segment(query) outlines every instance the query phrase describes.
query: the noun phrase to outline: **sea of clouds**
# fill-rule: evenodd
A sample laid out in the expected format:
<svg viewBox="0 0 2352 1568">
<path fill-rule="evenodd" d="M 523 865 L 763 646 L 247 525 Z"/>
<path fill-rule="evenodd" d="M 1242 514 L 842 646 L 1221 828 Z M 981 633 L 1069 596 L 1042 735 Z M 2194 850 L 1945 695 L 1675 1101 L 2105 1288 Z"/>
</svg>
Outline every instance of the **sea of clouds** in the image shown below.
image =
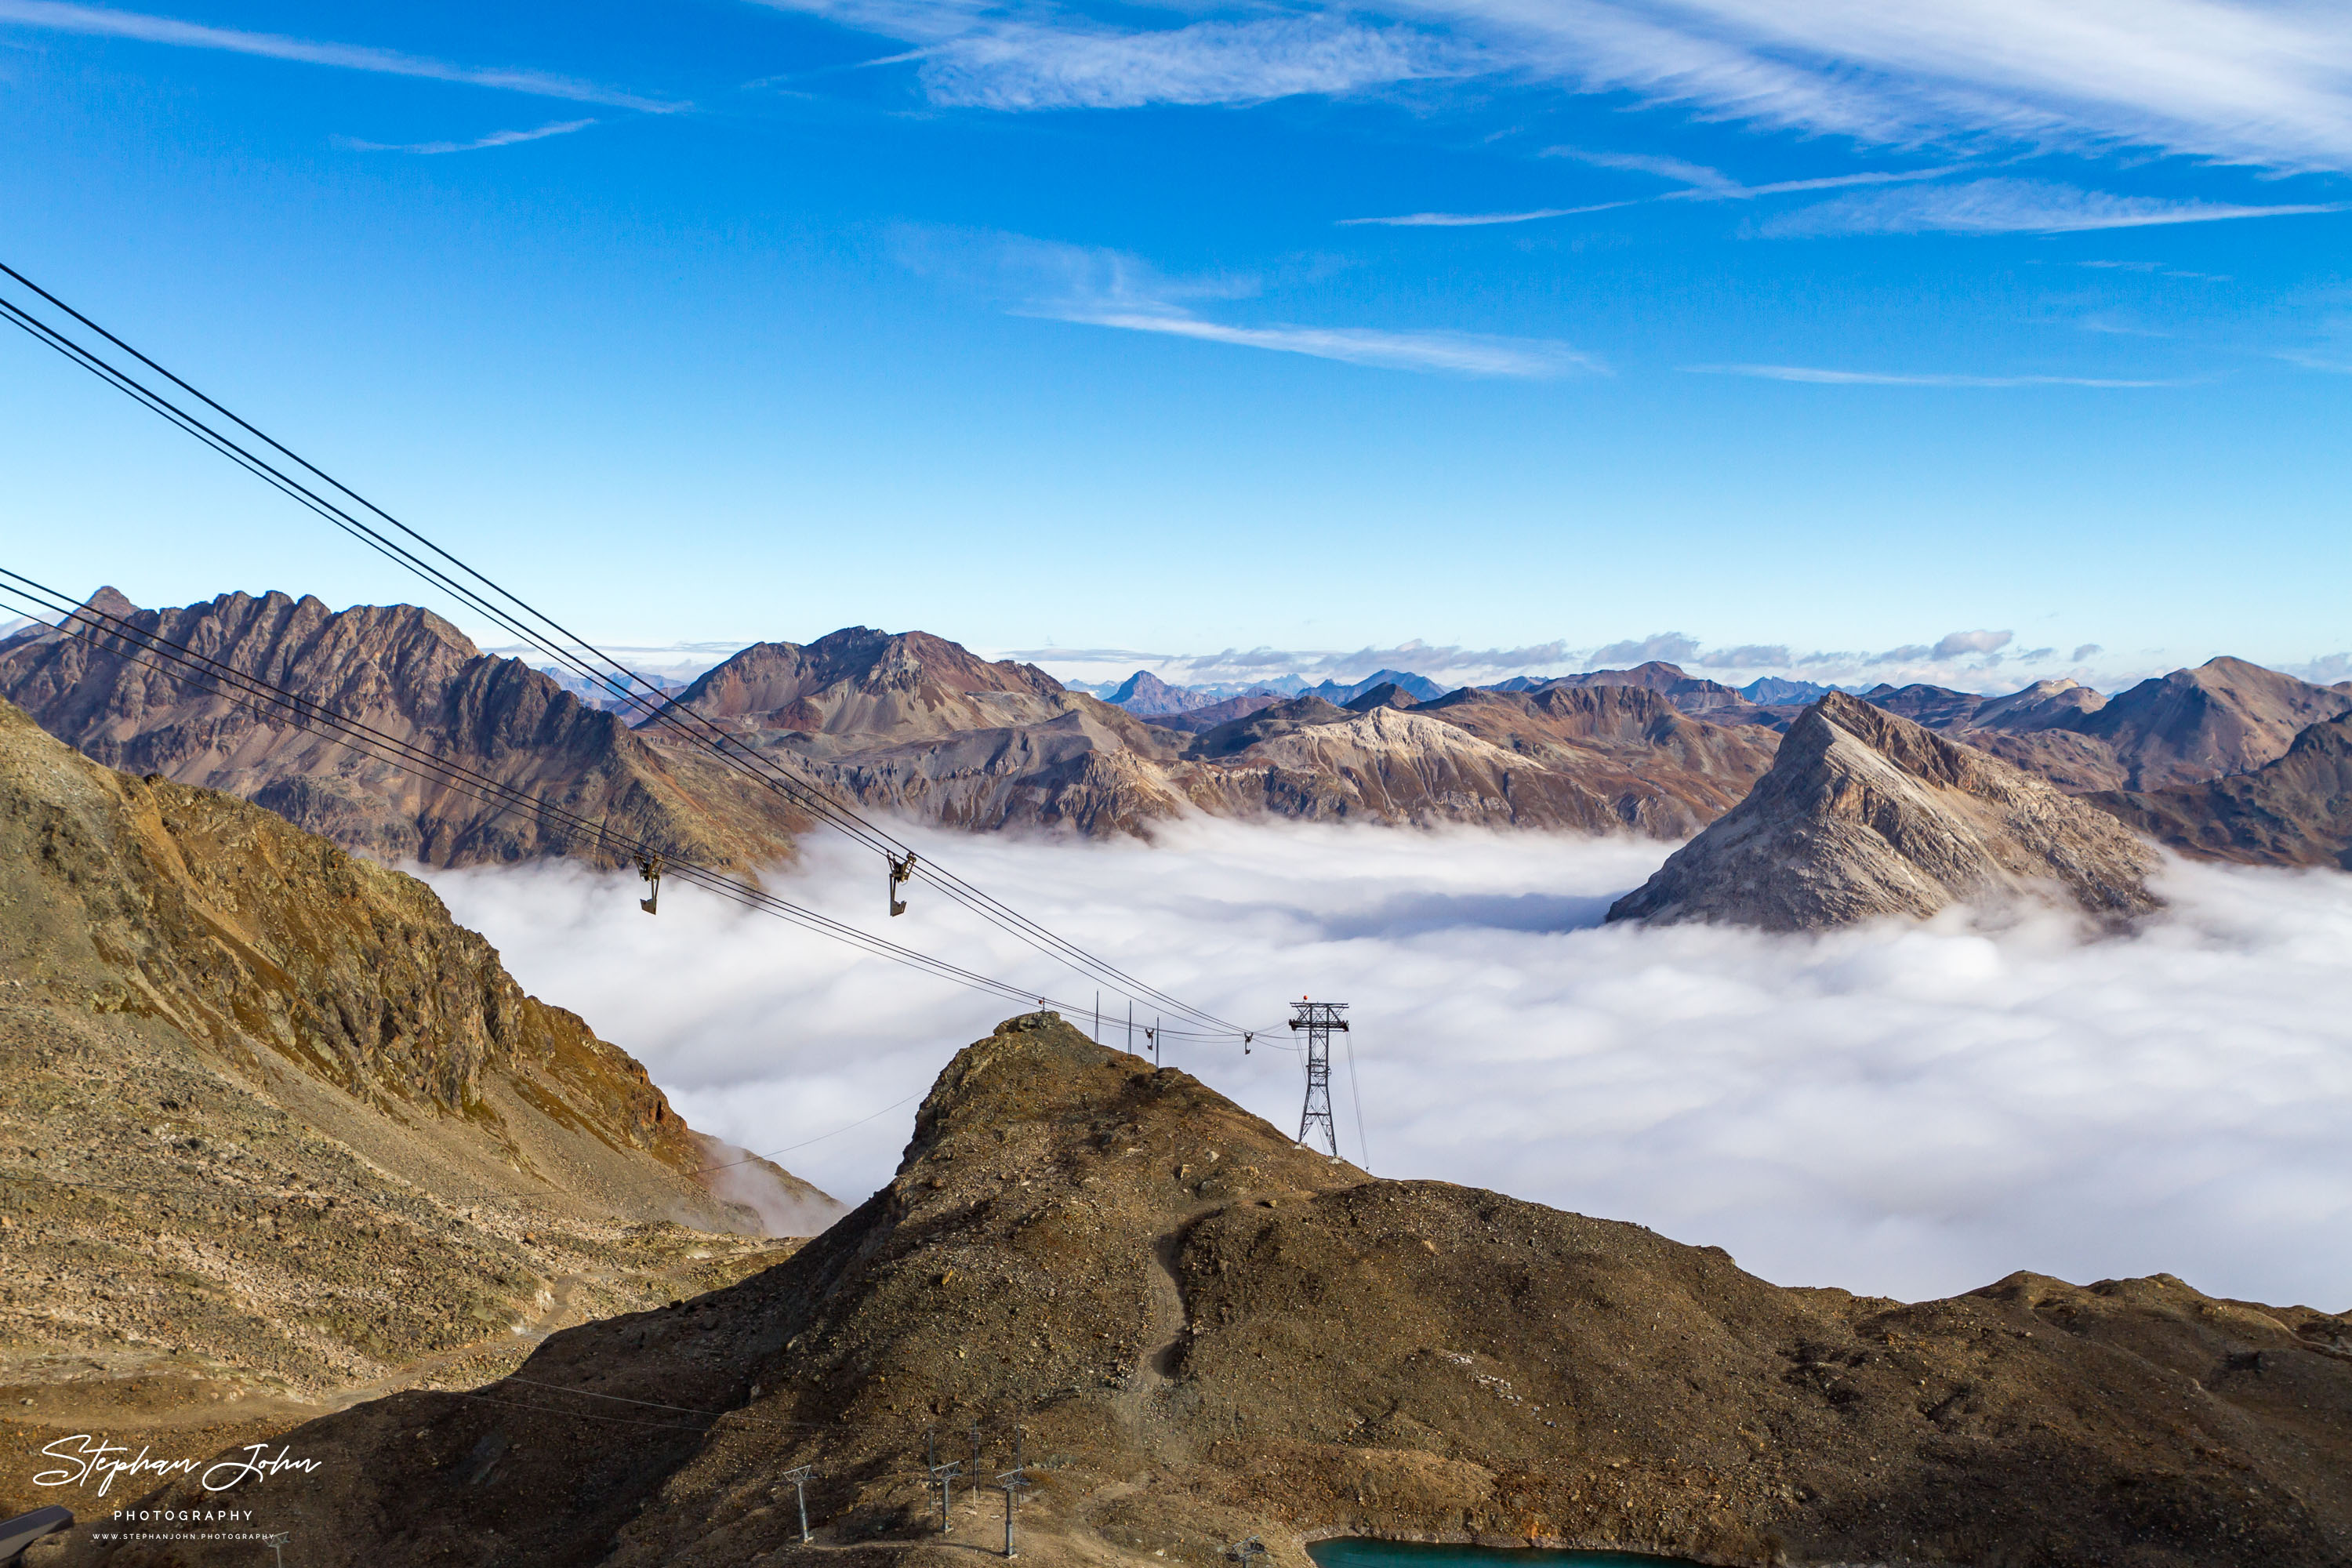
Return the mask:
<svg viewBox="0 0 2352 1568">
<path fill-rule="evenodd" d="M 1334 1076 L 1343 1152 L 1381 1175 L 1458 1181 L 1727 1248 L 1769 1280 L 1917 1299 L 1967 1290 L 2023 1268 L 2079 1281 L 2168 1271 L 2211 1293 L 2344 1310 L 2352 1293 L 2352 876 L 2172 865 L 2164 880 L 2172 909 L 2132 936 L 2094 941 L 2056 917 L 1982 925 L 1964 916 L 1791 938 L 1725 929 L 1602 927 L 1607 903 L 1651 872 L 1670 847 L 1631 839 L 1189 822 L 1146 843 L 908 834 L 966 878 L 1198 1006 L 1279 1037 L 1244 1055 L 1237 1042 L 1169 1039 L 1165 1057 L 1286 1130 L 1297 1126 L 1301 1063 L 1281 1022 L 1301 994 L 1350 1003 L 1355 1026 Z M 666 888 L 657 918 L 639 912 L 637 879 L 562 865 L 432 873 L 458 919 L 488 934 L 528 989 L 573 1009 L 646 1062 L 693 1125 L 763 1152 L 853 1204 L 889 1177 L 919 1101 L 950 1054 L 1019 1008 L 875 960 L 682 885 Z M 880 864 L 837 843 L 812 843 L 803 863 L 767 879 L 782 896 L 1027 987 L 1090 1004 L 1093 988 L 919 889 L 907 918 L 885 919 Z M 1105 998 L 1104 1039 L 1126 1044 L 1126 1005 Z"/>
</svg>

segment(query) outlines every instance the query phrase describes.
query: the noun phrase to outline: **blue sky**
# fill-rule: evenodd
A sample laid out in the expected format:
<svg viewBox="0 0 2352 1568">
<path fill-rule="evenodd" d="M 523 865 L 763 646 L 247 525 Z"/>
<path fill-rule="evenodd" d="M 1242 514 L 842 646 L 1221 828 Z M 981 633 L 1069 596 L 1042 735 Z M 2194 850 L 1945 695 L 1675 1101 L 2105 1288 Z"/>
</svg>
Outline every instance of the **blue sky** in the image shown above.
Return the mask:
<svg viewBox="0 0 2352 1568">
<path fill-rule="evenodd" d="M 1090 676 L 1150 660 L 1210 679 L 1265 659 L 1336 671 L 1394 661 L 1462 672 L 1661 651 L 1732 679 L 1769 670 L 2000 687 L 2063 672 L 2109 681 L 2227 651 L 2343 679 L 2352 414 L 2352 18 L 2340 6 L 2177 0 L 1433 0 L 1374 9 L 840 0 L 531 6 L 179 5 L 167 10 L 0 0 L 0 255 L 411 520 L 615 643 L 804 638 L 849 622 L 927 629 Z M 148 604 L 278 586 L 343 603 L 430 596 L 22 339 L 0 347 L 5 562 L 77 591 L 110 580 Z"/>
</svg>

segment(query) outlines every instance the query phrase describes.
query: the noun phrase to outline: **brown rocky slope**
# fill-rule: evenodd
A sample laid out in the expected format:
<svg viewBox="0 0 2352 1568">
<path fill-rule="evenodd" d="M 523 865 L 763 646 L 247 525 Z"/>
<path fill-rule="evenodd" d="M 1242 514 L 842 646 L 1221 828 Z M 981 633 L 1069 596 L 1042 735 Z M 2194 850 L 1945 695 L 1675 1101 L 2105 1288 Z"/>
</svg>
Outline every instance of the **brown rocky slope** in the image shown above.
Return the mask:
<svg viewBox="0 0 2352 1568">
<path fill-rule="evenodd" d="M 2042 780 L 1856 698 L 1834 691 L 1810 707 L 1783 739 L 1771 770 L 1738 805 L 1677 852 L 1645 884 L 1611 907 L 1609 919 L 1739 923 L 1777 931 L 1811 930 L 1888 915 L 1925 917 L 1955 903 L 2048 896 L 2106 921 L 2127 918 L 2158 907 L 2146 884 L 2157 858 L 2118 823 Z"/>
<path fill-rule="evenodd" d="M 233 594 L 184 608 L 143 611 L 106 588 L 87 607 L 282 687 L 341 717 L 354 720 L 671 854 L 728 868 L 751 868 L 783 858 L 801 822 L 779 799 L 693 751 L 656 745 L 518 660 L 485 655 L 446 621 L 415 605 L 361 606 L 332 613 L 316 598 Z M 378 860 L 446 866 L 565 854 L 612 862 L 558 821 L 503 811 L 453 786 L 358 754 L 329 735 L 257 713 L 181 676 L 122 656 L 130 645 L 49 632 L 16 637 L 0 647 L 0 696 L 28 710 L 44 728 L 106 765 L 236 794 Z M 91 615 L 82 625 L 99 632 L 117 625 Z"/>
<path fill-rule="evenodd" d="M 803 1208 L 803 1235 L 825 1224 L 839 1206 L 774 1167 L 722 1198 L 698 1172 L 728 1155 L 682 1121 L 640 1066 L 571 1015 L 522 994 L 482 937 L 455 925 L 433 891 L 227 795 L 100 768 L 0 703 L 0 1380 L 11 1431 L 107 1418 L 134 1425 L 268 1408 L 294 1413 L 371 1386 L 508 1364 L 545 1328 L 704 1287 L 775 1252 L 759 1214 L 732 1196 Z M 0 1470 L 7 1501 L 39 1502 L 18 1490 L 21 1453 L 12 1440 Z"/>
<path fill-rule="evenodd" d="M 964 1562 L 1002 1543 L 998 1498 L 957 1487 L 949 1536 L 932 1534 L 924 1434 L 986 1477 L 1010 1467 L 1017 1428 L 1039 1486 L 1022 1506 L 1022 1555 L 1053 1564 L 1213 1564 L 1244 1534 L 1264 1534 L 1280 1568 L 1304 1568 L 1302 1542 L 1332 1534 L 1615 1548 L 1720 1563 L 2314 1566 L 2352 1558 L 2352 1323 L 2315 1311 L 2210 1300 L 2168 1276 L 2079 1287 L 2025 1273 L 1958 1299 L 1914 1304 L 1766 1284 L 1714 1250 L 1445 1183 L 1381 1181 L 1299 1147 L 1184 1074 L 1095 1046 L 1048 1013 L 1013 1019 L 954 1058 L 926 1101 L 897 1179 L 783 1265 L 694 1301 L 559 1333 L 511 1380 L 473 1394 L 407 1393 L 307 1425 L 286 1440 L 321 1469 L 229 1494 L 310 1564 L 526 1563 L 546 1567 Z M 60 1560 L 130 1564 L 241 1563 L 229 1550 L 103 1548 L 85 1539 Z M 788 1469 L 807 1464 L 817 1544 L 801 1548 Z M 175 1507 L 204 1496 L 182 1482 L 150 1500 Z"/>
</svg>

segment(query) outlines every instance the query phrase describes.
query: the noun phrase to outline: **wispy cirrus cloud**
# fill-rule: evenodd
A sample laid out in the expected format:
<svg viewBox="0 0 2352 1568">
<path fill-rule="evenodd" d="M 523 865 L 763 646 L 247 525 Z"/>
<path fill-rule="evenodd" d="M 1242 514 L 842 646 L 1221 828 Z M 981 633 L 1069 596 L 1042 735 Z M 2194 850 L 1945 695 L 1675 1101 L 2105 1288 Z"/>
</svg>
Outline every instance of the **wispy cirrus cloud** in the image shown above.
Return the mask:
<svg viewBox="0 0 2352 1568">
<path fill-rule="evenodd" d="M 1876 146 L 1965 145 L 2095 151 L 2129 147 L 2277 170 L 2352 169 L 2352 11 L 2288 0 L 1928 0 L 1898 5 L 1861 5 L 1853 0 L 1412 0 L 1346 11 L 1302 3 L 1244 21 L 1138 27 L 1129 10 L 1079 13 L 1027 0 L 987 7 L 964 0 L 768 0 L 923 47 L 922 81 L 935 101 L 1017 110 L 1255 101 L 1294 93 L 1352 93 L 1444 77 L 1580 94 L 1622 94 L 1714 120 L 1845 136 Z"/>
<path fill-rule="evenodd" d="M 592 118 L 554 123 L 527 130 L 502 131 L 467 141 L 443 141 L 416 143 L 381 143 L 340 135 L 333 139 L 335 144 L 347 150 L 365 152 L 388 152 L 424 155 L 436 155 L 484 150 L 522 143 L 575 132 L 599 123 Z"/>
<path fill-rule="evenodd" d="M 1989 177 L 1957 184 L 1928 185 L 1844 196 L 1776 216 L 1760 226 L 1766 236 L 1788 237 L 1933 233 L 1967 234 L 2066 233 L 2341 213 L 2352 209 L 2349 203 L 2246 205 L 2118 195 L 2052 182 Z"/>
<path fill-rule="evenodd" d="M 1597 166 L 1651 174 L 1684 182 L 1685 188 L 1652 195 L 1574 206 L 1481 214 L 1437 212 L 1340 219 L 1341 226 L 1373 225 L 1388 226 L 1472 226 L 1520 223 L 1600 213 L 1656 203 L 1746 201 L 1795 193 L 1858 186 L 1902 184 L 1936 179 L 1954 172 L 1949 165 L 1915 171 L 1871 172 L 1745 184 L 1716 170 L 1680 160 L 1634 154 L 1594 153 L 1578 149 L 1551 148 L 1544 155 L 1570 157 Z"/>
<path fill-rule="evenodd" d="M 0 0 L 0 24 L 67 33 L 124 38 L 168 46 L 198 48 L 388 75 L 424 79 L 651 112 L 671 112 L 686 105 L 632 93 L 593 82 L 525 68 L 468 66 L 388 49 L 213 26 L 152 15 L 47 0 Z"/>
<path fill-rule="evenodd" d="M 1599 361 L 1564 343 L 1541 340 L 1433 331 L 1402 331 L 1370 329 L 1285 326 L 1241 327 L 1202 320 L 1185 311 L 1100 310 L 1074 305 L 1029 312 L 1058 320 L 1306 355 L 1370 367 L 1452 374 L 1469 376 L 1538 379 L 1599 372 Z"/>
<path fill-rule="evenodd" d="M 1304 94 L 1340 94 L 1415 79 L 1469 74 L 1475 51 L 1430 34 L 1399 26 L 1370 26 L 1318 16 L 1243 22 L 1208 21 L 1172 30 L 1125 32 L 1036 26 L 1001 26 L 945 41 L 923 52 L 919 74 L 935 103 L 1003 110 L 1118 109 L 1153 104 L 1244 103 Z"/>
<path fill-rule="evenodd" d="M 1337 220 L 1341 226 L 1373 226 L 1402 227 L 1463 227 L 1517 224 L 1604 212 L 1641 205 L 1651 197 L 1570 207 L 1559 207 L 1505 212 L 1466 213 L 1433 211 L 1391 216 L 1353 217 Z"/>
<path fill-rule="evenodd" d="M 2038 374 L 2000 375 L 1894 373 L 1777 364 L 1730 363 L 1685 366 L 1690 374 L 1720 374 L 1792 383 L 1832 385 L 1902 386 L 1929 388 L 2005 388 L 2048 386 L 2101 389 L 2141 389 L 2172 387 L 2188 384 L 2177 380 L 2135 379 Z"/>
<path fill-rule="evenodd" d="M 950 279 L 994 297 L 1012 314 L 1315 357 L 1365 366 L 1478 377 L 1544 379 L 1606 372 L 1599 359 L 1557 341 L 1446 331 L 1232 322 L 1202 313 L 1206 301 L 1244 299 L 1257 291 L 1249 279 L 1171 279 L 1138 258 L 1117 251 L 999 234 L 978 235 L 908 227 L 896 237 L 898 258 L 915 271 Z"/>
</svg>

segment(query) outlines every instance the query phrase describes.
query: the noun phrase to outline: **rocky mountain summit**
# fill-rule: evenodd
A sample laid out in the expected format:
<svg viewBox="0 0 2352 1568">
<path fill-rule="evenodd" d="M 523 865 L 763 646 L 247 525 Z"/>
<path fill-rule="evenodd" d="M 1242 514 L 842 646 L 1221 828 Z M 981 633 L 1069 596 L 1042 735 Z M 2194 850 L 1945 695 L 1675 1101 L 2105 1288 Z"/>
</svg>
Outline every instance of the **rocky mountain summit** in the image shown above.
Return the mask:
<svg viewBox="0 0 2352 1568">
<path fill-rule="evenodd" d="M 750 868 L 785 857 L 800 821 L 781 800 L 691 750 L 667 750 L 518 660 L 484 655 L 448 622 L 415 605 L 361 606 L 332 613 L 316 598 L 233 594 L 188 608 L 143 611 L 107 588 L 89 601 L 89 629 L 115 626 L 103 615 L 286 689 L 308 701 L 682 857 L 721 867 Z M 181 674 L 140 662 L 131 643 L 42 630 L 0 644 L 0 692 L 48 731 L 104 764 L 252 798 L 299 826 L 379 859 L 447 866 L 568 854 L 613 862 L 558 821 L 504 810 L 455 785 L 358 754 L 324 731 L 257 712 Z"/>
<path fill-rule="evenodd" d="M 1052 1014 L 1031 1014 L 957 1054 L 925 1101 L 895 1180 L 782 1266 L 694 1300 L 558 1333 L 509 1383 L 383 1400 L 307 1424 L 284 1439 L 317 1475 L 240 1489 L 235 1503 L 317 1568 L 501 1562 L 586 1568 L 898 1562 L 937 1568 L 1002 1549 L 1003 1494 L 973 1488 L 1025 1458 L 1033 1488 L 1019 1502 L 1019 1552 L 1053 1568 L 1213 1568 L 1243 1537 L 1263 1536 L 1275 1568 L 1307 1568 L 1305 1543 L 1335 1535 L 1628 1551 L 1718 1564 L 2032 1563 L 2046 1568 L 2322 1568 L 2352 1554 L 2352 1322 L 2315 1310 L 2209 1299 L 2170 1276 L 2078 1286 L 2024 1273 L 1957 1299 L 1913 1304 L 1767 1284 L 1716 1249 L 1445 1183 L 1381 1180 L 1307 1150 L 1184 1073 L 1095 1046 Z M 74 1565 L 150 1561 L 83 1534 L 61 1556 Z M 803 1546 L 792 1472 L 805 1465 L 814 1544 Z M 930 1445 L 964 1471 L 943 1493 L 926 1473 Z M 146 1500 L 173 1509 L 202 1496 L 182 1480 Z M 193 1566 L 243 1562 L 226 1548 L 174 1559 Z"/>
<path fill-rule="evenodd" d="M 190 1422 L 192 1409 L 247 1421 L 400 1382 L 495 1371 L 548 1328 L 698 1289 L 778 1254 L 770 1222 L 805 1235 L 840 1207 L 781 1170 L 757 1163 L 699 1173 L 741 1156 L 688 1129 L 640 1065 L 572 1015 L 524 994 L 483 938 L 454 924 L 433 891 L 231 795 L 100 768 L 0 702 L 0 1382 L 9 1419 L 43 1429 Z M 0 1459 L 0 1482 L 20 1502 L 23 1454 L 13 1442 Z"/>
<path fill-rule="evenodd" d="M 1810 707 L 1785 736 L 1770 770 L 1741 802 L 1667 860 L 1645 885 L 1612 905 L 1608 918 L 1747 924 L 1775 931 L 1812 930 L 1892 914 L 1925 918 L 1954 903 L 2053 897 L 2106 922 L 2148 912 L 2158 903 L 2147 886 L 2156 856 L 2112 817 L 2067 796 L 2045 782 L 1857 698 L 1833 692 Z"/>
</svg>

